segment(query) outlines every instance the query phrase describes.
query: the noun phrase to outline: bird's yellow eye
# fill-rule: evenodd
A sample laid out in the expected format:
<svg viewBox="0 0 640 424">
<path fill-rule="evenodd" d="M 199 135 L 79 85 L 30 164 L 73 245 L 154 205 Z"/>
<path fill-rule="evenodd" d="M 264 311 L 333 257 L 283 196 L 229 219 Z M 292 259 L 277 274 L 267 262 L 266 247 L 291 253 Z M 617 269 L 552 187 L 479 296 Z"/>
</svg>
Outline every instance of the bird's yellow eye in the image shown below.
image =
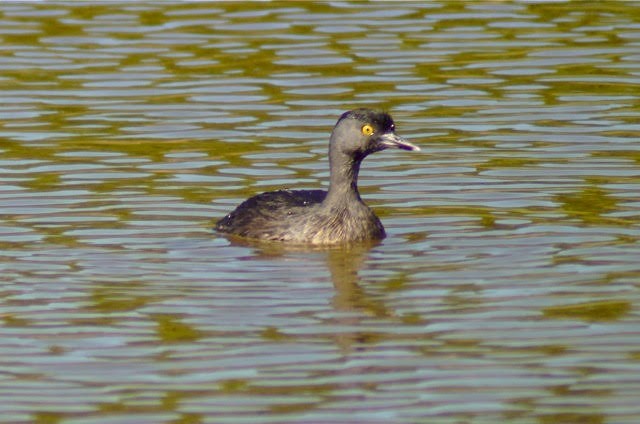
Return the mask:
<svg viewBox="0 0 640 424">
<path fill-rule="evenodd" d="M 367 124 L 362 127 L 361 131 L 363 135 L 368 136 L 372 135 L 374 132 L 374 130 L 372 126 L 368 124 Z"/>
</svg>

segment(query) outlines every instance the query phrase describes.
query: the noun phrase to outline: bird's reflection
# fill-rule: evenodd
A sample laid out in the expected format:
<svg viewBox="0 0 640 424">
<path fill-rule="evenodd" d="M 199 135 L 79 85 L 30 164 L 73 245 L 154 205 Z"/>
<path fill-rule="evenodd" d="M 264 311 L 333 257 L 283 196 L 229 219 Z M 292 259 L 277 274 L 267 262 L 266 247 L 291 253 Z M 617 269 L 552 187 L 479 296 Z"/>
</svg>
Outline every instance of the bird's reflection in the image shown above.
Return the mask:
<svg viewBox="0 0 640 424">
<path fill-rule="evenodd" d="M 326 252 L 326 260 L 336 292 L 333 298 L 332 304 L 337 311 L 351 311 L 355 310 L 363 312 L 369 316 L 382 317 L 387 317 L 391 315 L 381 300 L 374 297 L 365 290 L 360 283 L 360 278 L 359 273 L 369 255 L 370 251 L 375 245 L 361 245 L 351 246 L 335 249 L 331 249 Z"/>
<path fill-rule="evenodd" d="M 315 262 L 321 261 L 326 263 L 335 291 L 331 303 L 336 313 L 334 318 L 330 319 L 331 323 L 339 327 L 357 328 L 363 318 L 393 318 L 395 313 L 385 306 L 382 299 L 369 293 L 364 288 L 359 274 L 365 265 L 371 251 L 380 242 L 361 243 L 335 247 L 324 247 L 300 245 L 287 245 L 280 243 L 264 242 L 242 239 L 228 238 L 233 245 L 240 245 L 253 248 L 253 258 L 272 258 L 294 256 L 308 256 L 309 260 Z M 377 338 L 374 334 L 360 331 L 337 331 L 333 337 L 343 351 L 351 351 L 354 345 L 360 345 L 368 343 Z"/>
</svg>

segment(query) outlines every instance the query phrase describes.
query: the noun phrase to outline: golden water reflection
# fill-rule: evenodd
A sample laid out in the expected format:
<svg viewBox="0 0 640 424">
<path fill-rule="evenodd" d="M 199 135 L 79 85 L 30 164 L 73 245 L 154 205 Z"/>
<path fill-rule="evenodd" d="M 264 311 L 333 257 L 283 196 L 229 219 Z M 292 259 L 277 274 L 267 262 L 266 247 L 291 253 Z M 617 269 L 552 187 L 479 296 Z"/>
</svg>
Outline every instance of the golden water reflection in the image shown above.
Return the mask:
<svg viewBox="0 0 640 424">
<path fill-rule="evenodd" d="M 228 2 L 224 3 L 0 3 L 0 280 L 0 415 L 8 422 L 256 422 L 437 422 L 638 422 L 640 389 L 638 323 L 640 155 L 637 98 L 640 7 L 624 2 L 540 3 L 447 1 L 435 3 Z M 376 245 L 312 251 L 232 243 L 211 231 L 215 221 L 248 196 L 278 188 L 327 188 L 327 139 L 338 116 L 348 108 L 363 106 L 385 108 L 393 114 L 400 133 L 423 148 L 418 156 L 384 152 L 367 159 L 361 171 L 361 195 L 383 220 L 390 237 Z"/>
</svg>

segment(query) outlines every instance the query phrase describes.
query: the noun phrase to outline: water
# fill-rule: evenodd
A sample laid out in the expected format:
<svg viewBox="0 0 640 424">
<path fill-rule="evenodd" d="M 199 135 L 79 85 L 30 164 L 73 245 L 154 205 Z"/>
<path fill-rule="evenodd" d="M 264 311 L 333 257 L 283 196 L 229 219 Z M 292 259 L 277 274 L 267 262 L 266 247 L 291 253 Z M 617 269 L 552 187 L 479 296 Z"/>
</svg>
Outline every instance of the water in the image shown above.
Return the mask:
<svg viewBox="0 0 640 424">
<path fill-rule="evenodd" d="M 0 116 L 0 416 L 10 423 L 362 423 L 636 423 L 640 421 L 640 240 L 640 159 L 637 90 L 640 79 L 640 11 L 632 2 L 565 3 L 455 2 L 431 3 L 108 3 L 1 3 Z M 422 152 L 385 151 L 366 159 L 361 172 L 361 193 L 384 222 L 389 237 L 378 245 L 322 250 L 232 243 L 212 232 L 214 222 L 251 194 L 284 187 L 318 188 L 327 186 L 326 140 L 339 114 L 360 105 L 389 109 L 401 135 L 422 147 Z"/>
</svg>

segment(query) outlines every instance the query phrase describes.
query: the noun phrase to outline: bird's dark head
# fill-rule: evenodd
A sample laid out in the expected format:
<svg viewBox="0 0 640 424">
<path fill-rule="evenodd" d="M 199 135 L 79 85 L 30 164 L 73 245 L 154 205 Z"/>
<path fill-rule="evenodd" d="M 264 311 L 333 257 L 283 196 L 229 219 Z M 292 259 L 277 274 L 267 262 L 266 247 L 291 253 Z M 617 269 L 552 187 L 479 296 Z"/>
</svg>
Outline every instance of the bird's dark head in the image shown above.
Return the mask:
<svg viewBox="0 0 640 424">
<path fill-rule="evenodd" d="M 395 133 L 395 125 L 389 113 L 367 109 L 354 109 L 343 114 L 334 127 L 331 139 L 331 148 L 356 159 L 361 160 L 369 154 L 389 148 L 397 148 L 412 151 L 417 151 L 421 148 L 410 143 Z"/>
</svg>

